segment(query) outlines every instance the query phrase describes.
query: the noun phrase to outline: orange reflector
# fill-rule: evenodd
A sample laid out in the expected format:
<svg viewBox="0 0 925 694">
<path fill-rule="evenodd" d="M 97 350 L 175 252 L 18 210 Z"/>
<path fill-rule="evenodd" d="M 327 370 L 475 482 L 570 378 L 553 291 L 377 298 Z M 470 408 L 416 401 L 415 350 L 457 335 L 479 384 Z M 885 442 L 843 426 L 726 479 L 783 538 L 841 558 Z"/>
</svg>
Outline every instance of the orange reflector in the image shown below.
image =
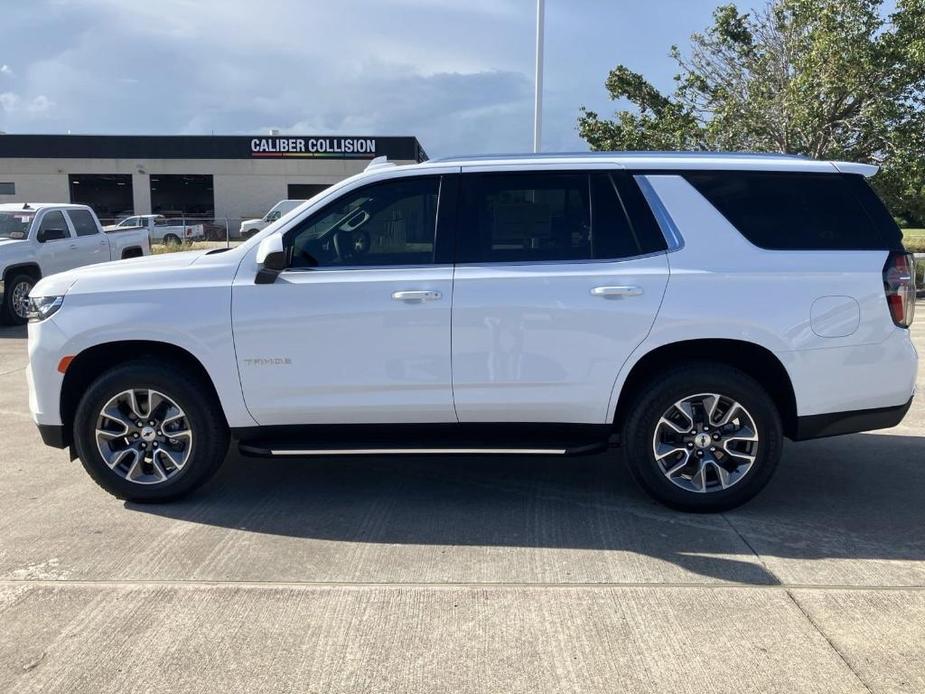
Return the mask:
<svg viewBox="0 0 925 694">
<path fill-rule="evenodd" d="M 57 367 L 57 369 L 60 373 L 64 374 L 75 357 L 73 356 L 66 356 L 61 358 Z"/>
</svg>

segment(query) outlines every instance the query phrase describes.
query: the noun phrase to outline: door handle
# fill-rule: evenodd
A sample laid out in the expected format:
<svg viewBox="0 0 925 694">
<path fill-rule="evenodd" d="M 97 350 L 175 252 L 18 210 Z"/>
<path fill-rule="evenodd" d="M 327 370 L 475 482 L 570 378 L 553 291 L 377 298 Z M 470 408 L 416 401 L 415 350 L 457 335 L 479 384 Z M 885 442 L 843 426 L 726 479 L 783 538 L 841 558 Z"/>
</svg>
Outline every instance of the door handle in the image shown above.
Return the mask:
<svg viewBox="0 0 925 694">
<path fill-rule="evenodd" d="M 396 301 L 417 302 L 431 301 L 438 300 L 442 298 L 441 292 L 434 290 L 403 290 L 401 291 L 396 291 L 391 294 L 391 298 Z"/>
<path fill-rule="evenodd" d="M 638 296 L 643 294 L 643 289 L 638 286 L 600 286 L 592 289 L 590 293 L 594 296 L 609 297 L 625 297 Z"/>
</svg>

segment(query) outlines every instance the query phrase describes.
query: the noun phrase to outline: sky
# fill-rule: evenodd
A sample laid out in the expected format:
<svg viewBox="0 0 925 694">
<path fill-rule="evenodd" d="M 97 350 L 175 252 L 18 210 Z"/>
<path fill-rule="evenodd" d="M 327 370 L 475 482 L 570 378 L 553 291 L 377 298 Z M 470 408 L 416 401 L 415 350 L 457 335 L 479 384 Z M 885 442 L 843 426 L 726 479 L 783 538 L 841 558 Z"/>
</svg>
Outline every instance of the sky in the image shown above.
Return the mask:
<svg viewBox="0 0 925 694">
<path fill-rule="evenodd" d="M 536 0 L 0 0 L 3 34 L 0 44 L 0 130 L 12 133 L 139 134 L 263 134 L 273 128 L 291 134 L 416 135 L 430 156 L 531 150 Z M 546 36 L 543 149 L 549 152 L 586 150 L 575 125 L 582 104 L 604 116 L 620 105 L 609 101 L 603 83 L 610 69 L 620 63 L 642 73 L 660 89 L 670 90 L 676 66 L 667 54 L 673 43 L 685 48 L 690 33 L 707 28 L 716 0 L 546 0 Z M 764 3 L 740 0 L 740 9 Z"/>
</svg>

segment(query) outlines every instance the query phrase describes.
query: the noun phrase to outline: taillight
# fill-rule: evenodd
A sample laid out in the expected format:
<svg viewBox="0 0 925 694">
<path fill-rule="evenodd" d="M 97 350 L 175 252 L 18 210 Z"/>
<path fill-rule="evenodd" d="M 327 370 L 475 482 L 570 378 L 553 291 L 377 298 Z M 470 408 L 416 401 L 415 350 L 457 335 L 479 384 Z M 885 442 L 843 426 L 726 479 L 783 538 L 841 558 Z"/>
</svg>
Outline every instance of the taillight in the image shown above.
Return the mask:
<svg viewBox="0 0 925 694">
<path fill-rule="evenodd" d="M 893 321 L 898 327 L 909 328 L 914 318 L 916 293 L 915 280 L 915 260 L 912 254 L 895 252 L 890 254 L 883 269 L 883 280 L 887 303 Z"/>
</svg>

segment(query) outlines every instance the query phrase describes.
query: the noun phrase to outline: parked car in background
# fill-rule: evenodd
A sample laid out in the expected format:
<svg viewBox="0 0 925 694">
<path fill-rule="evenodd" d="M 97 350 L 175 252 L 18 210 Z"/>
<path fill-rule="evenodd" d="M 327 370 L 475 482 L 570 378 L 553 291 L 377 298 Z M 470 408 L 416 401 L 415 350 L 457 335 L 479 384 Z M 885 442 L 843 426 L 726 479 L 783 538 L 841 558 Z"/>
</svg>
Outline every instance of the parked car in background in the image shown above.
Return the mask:
<svg viewBox="0 0 925 694">
<path fill-rule="evenodd" d="M 156 502 L 180 496 L 207 480 L 224 460 L 231 439 L 242 454 L 269 458 L 393 454 L 581 455 L 621 446 L 634 477 L 652 496 L 670 506 L 691 511 L 722 511 L 746 502 L 770 481 L 787 439 L 802 440 L 888 427 L 901 422 L 915 394 L 917 354 L 909 335 L 916 295 L 911 256 L 903 248 L 899 229 L 867 181 L 876 166 L 781 156 L 681 153 L 601 153 L 597 154 L 453 158 L 404 167 L 375 163 L 236 248 L 184 253 L 48 278 L 36 286 L 29 332 L 30 406 L 46 444 L 72 447 L 93 479 L 118 497 Z"/>
<path fill-rule="evenodd" d="M 131 228 L 142 228 L 148 231 L 152 243 L 173 244 L 178 244 L 182 242 L 202 240 L 205 238 L 205 229 L 203 224 L 184 223 L 183 220 L 170 219 L 162 215 L 138 215 L 129 217 L 116 224 L 104 228 L 108 231 Z"/>
<path fill-rule="evenodd" d="M 280 201 L 275 205 L 261 218 L 250 219 L 242 221 L 240 228 L 240 236 L 243 238 L 249 238 L 264 228 L 269 224 L 277 220 L 306 201 L 304 200 L 289 199 Z"/>
<path fill-rule="evenodd" d="M 122 230 L 118 233 L 104 233 L 92 208 L 82 205 L 34 203 L 17 204 L 0 204 L 0 323 L 21 324 L 25 322 L 29 292 L 40 279 L 49 275 L 86 265 L 150 254 L 150 244 L 147 231 L 140 229 Z"/>
</svg>

